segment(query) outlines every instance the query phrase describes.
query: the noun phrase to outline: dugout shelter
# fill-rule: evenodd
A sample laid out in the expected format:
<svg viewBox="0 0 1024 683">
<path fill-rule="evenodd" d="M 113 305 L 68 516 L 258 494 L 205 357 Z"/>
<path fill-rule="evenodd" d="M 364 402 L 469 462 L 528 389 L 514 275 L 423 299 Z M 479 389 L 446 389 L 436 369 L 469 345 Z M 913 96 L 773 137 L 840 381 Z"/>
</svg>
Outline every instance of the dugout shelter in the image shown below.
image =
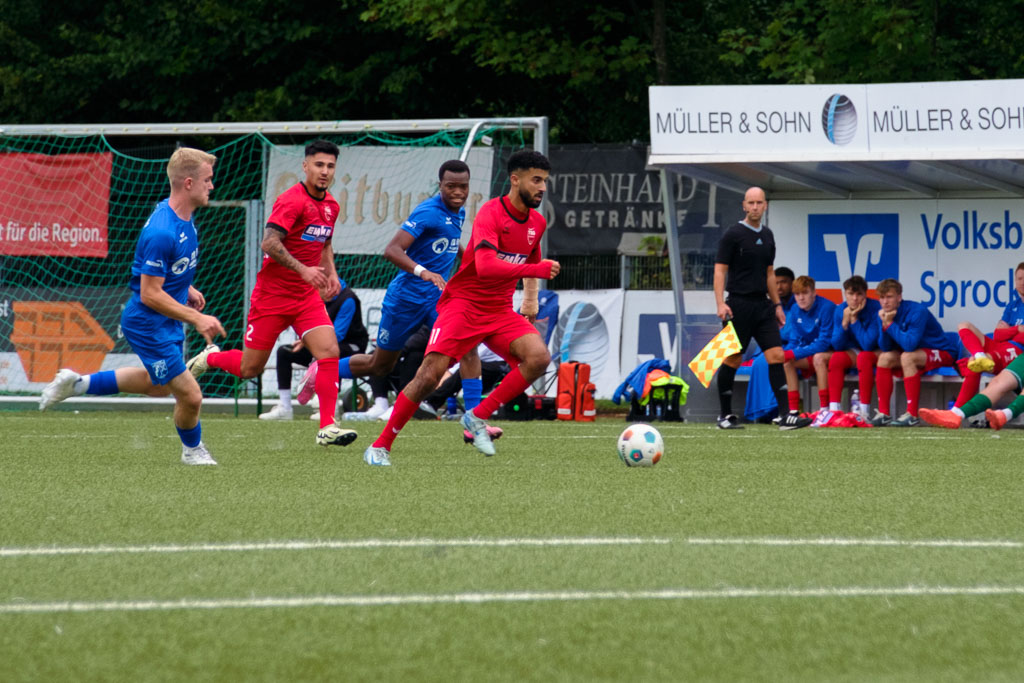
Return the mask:
<svg viewBox="0 0 1024 683">
<path fill-rule="evenodd" d="M 770 201 L 767 219 L 778 244 L 776 263 L 815 278 L 819 293 L 840 301 L 842 282 L 852 274 L 864 275 L 871 287 L 889 276 L 901 280 L 905 298 L 927 303 L 948 332 L 961 320 L 970 320 L 983 330 L 992 329 L 1013 292 L 1013 271 L 1024 246 L 1024 79 L 956 82 L 743 86 L 652 86 L 649 90 L 651 144 L 648 167 L 660 171 L 676 313 L 677 370 L 707 341 L 713 307 L 687 311 L 684 305 L 678 228 L 672 190 L 680 174 L 743 193 L 750 186 L 763 187 Z M 734 215 L 721 217 L 726 226 L 744 217 L 739 205 Z"/>
</svg>

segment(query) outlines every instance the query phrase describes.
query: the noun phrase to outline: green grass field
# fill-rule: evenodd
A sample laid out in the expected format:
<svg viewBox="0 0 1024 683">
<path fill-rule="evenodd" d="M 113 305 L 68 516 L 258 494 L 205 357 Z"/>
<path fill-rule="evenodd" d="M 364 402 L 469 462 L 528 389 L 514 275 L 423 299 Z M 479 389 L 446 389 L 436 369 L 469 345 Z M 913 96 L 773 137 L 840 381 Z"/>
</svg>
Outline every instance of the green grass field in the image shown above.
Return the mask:
<svg viewBox="0 0 1024 683">
<path fill-rule="evenodd" d="M 1024 679 L 1024 462 L 1021 430 L 813 429 L 782 433 L 765 425 L 724 433 L 709 425 L 661 425 L 667 454 L 654 469 L 627 469 L 614 454 L 622 419 L 594 423 L 506 422 L 496 457 L 484 458 L 463 442 L 453 422 L 412 422 L 396 443 L 390 468 L 368 468 L 360 456 L 382 425 L 355 423 L 361 437 L 349 448 L 316 448 L 312 422 L 275 423 L 213 415 L 203 419 L 204 437 L 220 467 L 188 468 L 179 464 L 180 446 L 168 413 L 0 412 L 0 681 L 137 680 L 736 681 L 1018 681 Z"/>
</svg>

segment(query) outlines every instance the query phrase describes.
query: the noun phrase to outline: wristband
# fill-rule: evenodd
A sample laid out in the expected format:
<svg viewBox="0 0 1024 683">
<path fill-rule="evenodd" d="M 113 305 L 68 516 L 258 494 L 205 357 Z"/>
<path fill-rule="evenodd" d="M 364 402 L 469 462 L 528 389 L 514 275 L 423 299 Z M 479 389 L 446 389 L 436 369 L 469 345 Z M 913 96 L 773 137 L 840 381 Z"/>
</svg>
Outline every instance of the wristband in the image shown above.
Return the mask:
<svg viewBox="0 0 1024 683">
<path fill-rule="evenodd" d="M 422 273 L 426 270 L 422 265 L 418 264 L 416 264 L 412 272 L 415 276 L 420 277 Z"/>
</svg>

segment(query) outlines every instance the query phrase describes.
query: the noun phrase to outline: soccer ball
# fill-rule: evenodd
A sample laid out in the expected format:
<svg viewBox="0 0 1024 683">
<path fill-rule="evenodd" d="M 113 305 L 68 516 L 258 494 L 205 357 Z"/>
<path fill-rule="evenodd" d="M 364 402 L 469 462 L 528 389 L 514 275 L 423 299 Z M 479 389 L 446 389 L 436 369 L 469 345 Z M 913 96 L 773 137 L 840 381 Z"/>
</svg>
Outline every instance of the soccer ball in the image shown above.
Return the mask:
<svg viewBox="0 0 1024 683">
<path fill-rule="evenodd" d="M 662 437 L 658 431 L 648 424 L 639 423 L 631 425 L 624 430 L 618 439 L 617 445 L 619 457 L 628 467 L 649 467 L 659 462 L 665 449 Z"/>
</svg>

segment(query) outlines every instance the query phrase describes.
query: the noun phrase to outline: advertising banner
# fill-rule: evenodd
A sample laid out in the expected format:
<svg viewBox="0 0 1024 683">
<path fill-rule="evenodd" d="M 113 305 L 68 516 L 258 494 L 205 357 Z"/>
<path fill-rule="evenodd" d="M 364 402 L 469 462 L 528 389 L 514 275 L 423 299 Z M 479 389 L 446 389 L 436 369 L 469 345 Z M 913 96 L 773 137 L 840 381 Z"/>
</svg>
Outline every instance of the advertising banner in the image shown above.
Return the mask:
<svg viewBox="0 0 1024 683">
<path fill-rule="evenodd" d="M 989 150 L 998 149 L 1009 159 L 1024 147 L 1024 80 L 1006 80 L 879 84 L 716 86 L 652 86 L 649 93 L 652 157 L 685 156 L 688 162 L 732 160 L 731 156 L 741 156 L 743 161 L 846 160 L 973 158 L 990 156 Z"/>
<path fill-rule="evenodd" d="M 622 320 L 623 290 L 558 290 L 559 302 L 558 323 L 551 337 L 549 348 L 555 370 L 560 360 L 588 363 L 591 367 L 591 380 L 595 385 L 595 397 L 608 399 L 622 380 L 619 362 L 620 332 Z M 521 293 L 515 299 L 518 308 Z M 553 388 L 547 395 L 554 395 Z"/>
<path fill-rule="evenodd" d="M 438 189 L 438 169 L 446 160 L 459 158 L 459 150 L 451 147 L 356 146 L 341 148 L 334 183 L 329 190 L 339 204 L 340 213 L 331 242 L 336 253 L 381 254 L 401 224 L 417 204 L 435 194 Z M 303 146 L 275 146 L 270 149 L 268 172 L 264 202 L 266 217 L 270 215 L 274 201 L 283 191 L 302 180 Z M 467 163 L 471 169 L 470 196 L 465 206 L 467 217 L 463 230 L 464 244 L 469 238 L 473 219 L 480 206 L 489 199 L 494 151 L 490 148 L 482 147 L 471 150 Z"/>
<path fill-rule="evenodd" d="M 622 245 L 627 251 L 634 249 L 644 235 L 665 236 L 664 206 L 660 172 L 647 170 L 647 151 L 645 146 L 624 146 L 565 145 L 552 147 L 550 154 L 552 168 L 546 200 L 548 225 L 546 253 L 574 255 L 615 254 Z M 680 227 L 681 248 L 684 252 L 713 250 L 720 235 L 720 228 L 742 217 L 742 195 L 683 175 L 677 175 L 674 194 L 676 218 Z"/>
<path fill-rule="evenodd" d="M 111 153 L 50 155 L 18 153 L 0 153 L 0 255 L 25 256 L 106 257 L 108 250 L 107 238 L 112 158 Z"/>
<path fill-rule="evenodd" d="M 984 331 L 991 331 L 1014 294 L 1014 270 L 1024 257 L 1024 200 L 960 200 L 842 201 L 772 201 L 769 222 L 776 234 L 778 246 L 776 264 L 790 266 L 797 275 L 807 274 L 816 280 L 817 290 L 838 301 L 843 281 L 855 273 L 864 276 L 872 289 L 882 278 L 897 278 L 903 286 L 903 298 L 926 303 L 947 331 L 955 331 L 959 322 L 970 321 Z"/>
</svg>

